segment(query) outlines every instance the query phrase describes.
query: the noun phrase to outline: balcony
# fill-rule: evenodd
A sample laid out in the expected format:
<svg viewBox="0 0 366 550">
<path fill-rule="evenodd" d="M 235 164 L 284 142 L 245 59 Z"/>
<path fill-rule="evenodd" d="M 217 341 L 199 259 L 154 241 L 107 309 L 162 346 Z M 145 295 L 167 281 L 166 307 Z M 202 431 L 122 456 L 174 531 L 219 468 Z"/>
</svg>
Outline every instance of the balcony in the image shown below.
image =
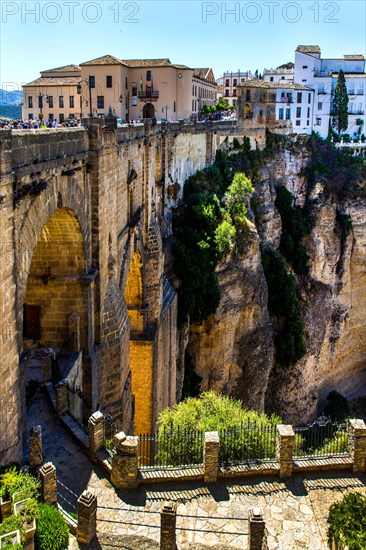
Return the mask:
<svg viewBox="0 0 366 550">
<path fill-rule="evenodd" d="M 284 103 L 289 104 L 294 102 L 293 98 L 291 97 L 281 97 L 280 99 L 280 103 Z"/>
<path fill-rule="evenodd" d="M 141 100 L 147 100 L 156 101 L 159 97 L 159 92 L 154 90 L 150 90 L 146 91 L 139 91 L 138 94 L 138 98 Z"/>
<path fill-rule="evenodd" d="M 328 93 L 324 88 L 320 88 L 319 90 L 318 88 L 318 95 L 326 95 Z"/>
<path fill-rule="evenodd" d="M 364 110 L 354 110 L 352 111 L 351 111 L 347 114 L 352 115 L 364 115 Z"/>
<path fill-rule="evenodd" d="M 364 95 L 364 90 L 358 90 L 355 95 Z"/>
</svg>

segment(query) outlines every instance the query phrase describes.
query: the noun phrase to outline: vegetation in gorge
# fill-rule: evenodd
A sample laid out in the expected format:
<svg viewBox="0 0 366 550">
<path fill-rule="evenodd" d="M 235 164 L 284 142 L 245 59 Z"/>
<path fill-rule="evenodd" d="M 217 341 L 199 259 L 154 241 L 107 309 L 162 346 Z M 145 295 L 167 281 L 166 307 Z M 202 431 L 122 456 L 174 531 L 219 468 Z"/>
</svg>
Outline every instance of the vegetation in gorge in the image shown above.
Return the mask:
<svg viewBox="0 0 366 550">
<path fill-rule="evenodd" d="M 306 349 L 304 335 L 304 327 L 302 319 L 299 299 L 296 292 L 295 278 L 289 271 L 285 259 L 277 252 L 270 249 L 262 249 L 262 262 L 268 286 L 268 307 L 271 314 L 276 318 L 275 331 L 276 363 L 286 368 L 293 366 L 300 359 L 305 355 Z"/>
<path fill-rule="evenodd" d="M 358 492 L 346 494 L 341 501 L 333 504 L 329 509 L 328 524 L 328 541 L 331 548 L 335 543 L 337 546 L 351 550 L 364 550 L 366 547 L 366 497 Z"/>
</svg>

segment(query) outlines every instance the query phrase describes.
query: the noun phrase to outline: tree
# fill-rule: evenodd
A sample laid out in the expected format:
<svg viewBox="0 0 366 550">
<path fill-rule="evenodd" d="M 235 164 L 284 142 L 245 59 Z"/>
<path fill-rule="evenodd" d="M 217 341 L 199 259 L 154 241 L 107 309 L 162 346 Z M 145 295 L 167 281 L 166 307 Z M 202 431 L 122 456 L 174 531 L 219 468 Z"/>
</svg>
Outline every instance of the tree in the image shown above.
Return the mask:
<svg viewBox="0 0 366 550">
<path fill-rule="evenodd" d="M 348 126 L 348 97 L 344 73 L 342 69 L 340 69 L 338 77 L 337 82 L 334 93 L 332 111 L 332 125 L 335 129 L 339 137 L 342 131 L 346 130 Z"/>
<path fill-rule="evenodd" d="M 332 547 L 335 542 L 338 548 L 347 548 L 350 550 L 362 550 L 366 548 L 366 497 L 357 491 L 346 495 L 342 501 L 332 504 L 329 511 L 328 522 L 328 538 L 329 546 Z"/>
</svg>

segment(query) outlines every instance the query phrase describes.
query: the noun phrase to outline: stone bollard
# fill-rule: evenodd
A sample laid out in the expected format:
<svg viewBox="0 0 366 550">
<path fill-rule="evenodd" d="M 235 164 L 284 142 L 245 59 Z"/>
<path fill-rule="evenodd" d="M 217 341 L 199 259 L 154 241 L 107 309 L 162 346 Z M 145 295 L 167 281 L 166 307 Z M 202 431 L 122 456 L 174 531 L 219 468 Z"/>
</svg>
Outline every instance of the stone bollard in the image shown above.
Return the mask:
<svg viewBox="0 0 366 550">
<path fill-rule="evenodd" d="M 365 472 L 366 468 L 366 425 L 364 421 L 359 419 L 351 419 L 349 425 L 349 432 L 348 447 L 349 451 L 353 464 L 353 473 L 361 473 Z"/>
<path fill-rule="evenodd" d="M 295 435 L 292 425 L 287 425 L 281 424 L 276 426 L 277 435 L 276 444 L 276 458 L 279 464 L 280 468 L 280 477 L 283 478 L 292 476 L 293 462 L 293 455 L 295 440 Z"/>
<path fill-rule="evenodd" d="M 165 502 L 161 509 L 161 513 L 160 517 L 161 521 L 160 536 L 160 550 L 176 550 L 176 518 L 177 504 L 174 502 Z"/>
<path fill-rule="evenodd" d="M 219 452 L 219 435 L 217 431 L 213 431 L 211 432 L 205 432 L 204 437 L 204 451 L 203 455 L 204 471 L 204 482 L 208 483 L 217 481 L 218 472 Z"/>
<path fill-rule="evenodd" d="M 29 468 L 31 473 L 36 473 L 37 468 L 41 466 L 43 462 L 42 449 L 42 429 L 40 425 L 36 426 L 33 426 L 30 433 L 30 438 L 29 461 Z"/>
<path fill-rule="evenodd" d="M 115 435 L 113 440 L 115 447 L 115 452 L 112 459 L 112 463 L 111 482 L 116 488 L 133 489 L 138 487 L 138 482 L 137 478 L 138 472 L 138 436 L 126 436 L 124 432 L 120 432 Z"/>
<path fill-rule="evenodd" d="M 97 411 L 90 416 L 88 421 L 89 441 L 89 450 L 92 456 L 95 456 L 97 451 L 104 446 L 105 430 L 104 418 L 103 414 L 99 411 Z"/>
<path fill-rule="evenodd" d="M 265 524 L 263 516 L 263 510 L 259 507 L 255 507 L 249 510 L 249 550 L 262 550 L 264 540 L 265 532 Z"/>
<path fill-rule="evenodd" d="M 57 502 L 57 485 L 56 468 L 51 462 L 47 462 L 41 467 L 39 471 L 41 486 L 41 498 L 43 503 L 50 505 L 55 505 Z"/>
<path fill-rule="evenodd" d="M 68 393 L 66 383 L 65 381 L 61 381 L 55 386 L 56 392 L 56 408 L 57 412 L 60 416 L 64 414 L 68 411 Z"/>
<path fill-rule="evenodd" d="M 97 496 L 86 490 L 85 490 L 80 496 L 77 502 L 77 514 L 78 518 L 77 523 L 77 530 L 76 534 L 78 542 L 89 545 L 96 534 L 96 524 L 97 502 Z"/>
</svg>

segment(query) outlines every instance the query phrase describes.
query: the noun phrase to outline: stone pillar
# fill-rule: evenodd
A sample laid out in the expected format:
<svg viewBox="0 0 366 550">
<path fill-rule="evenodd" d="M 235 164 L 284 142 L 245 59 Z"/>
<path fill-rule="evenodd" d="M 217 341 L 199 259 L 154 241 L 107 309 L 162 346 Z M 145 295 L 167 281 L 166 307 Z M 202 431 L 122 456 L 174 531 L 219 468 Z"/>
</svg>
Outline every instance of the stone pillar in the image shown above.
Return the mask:
<svg viewBox="0 0 366 550">
<path fill-rule="evenodd" d="M 256 507 L 249 510 L 249 543 L 248 550 L 262 550 L 265 534 L 265 524 L 263 516 L 263 511 L 260 507 Z"/>
<path fill-rule="evenodd" d="M 276 446 L 276 458 L 279 464 L 280 468 L 280 477 L 283 478 L 292 476 L 293 460 L 293 454 L 295 439 L 295 435 L 292 425 L 287 425 L 281 424 L 276 426 L 277 435 Z"/>
<path fill-rule="evenodd" d="M 68 411 L 68 392 L 67 387 L 65 381 L 61 381 L 55 386 L 56 392 L 56 406 L 57 412 L 60 416 L 64 414 Z"/>
<path fill-rule="evenodd" d="M 176 518 L 177 504 L 174 502 L 165 502 L 161 509 L 161 513 L 160 517 L 161 521 L 160 538 L 160 550 L 176 550 Z"/>
<path fill-rule="evenodd" d="M 86 490 L 85 490 L 80 496 L 77 502 L 77 514 L 78 518 L 77 523 L 77 541 L 84 544 L 89 545 L 96 534 L 96 524 L 97 502 L 97 496 Z"/>
<path fill-rule="evenodd" d="M 219 446 L 219 435 L 217 431 L 210 432 L 205 432 L 204 437 L 204 451 L 203 455 L 204 471 L 204 480 L 206 483 L 213 482 L 217 482 L 218 470 Z"/>
<path fill-rule="evenodd" d="M 138 436 L 126 436 L 124 432 L 120 432 L 115 435 L 113 440 L 115 447 L 115 452 L 112 459 L 112 465 L 111 482 L 116 488 L 131 489 L 137 488 L 138 484 L 137 478 L 138 472 Z"/>
<path fill-rule="evenodd" d="M 44 383 L 48 381 L 52 380 L 52 364 L 55 354 L 54 350 L 52 348 L 48 348 L 43 351 L 42 358 L 42 379 Z"/>
<path fill-rule="evenodd" d="M 99 449 L 104 446 L 105 432 L 104 416 L 99 410 L 90 416 L 88 421 L 89 441 L 89 449 L 92 456 L 94 456 Z"/>
<path fill-rule="evenodd" d="M 33 426 L 30 433 L 29 463 L 30 472 L 34 473 L 37 468 L 41 466 L 43 462 L 42 449 L 42 430 L 40 425 L 36 426 Z"/>
<path fill-rule="evenodd" d="M 76 312 L 72 312 L 69 316 L 69 325 L 70 351 L 73 352 L 81 352 L 80 333 L 80 315 Z"/>
<path fill-rule="evenodd" d="M 349 425 L 349 436 L 348 445 L 349 451 L 353 464 L 353 473 L 361 473 L 365 472 L 366 468 L 366 425 L 364 421 L 359 419 L 351 419 Z"/>
<path fill-rule="evenodd" d="M 57 502 L 57 484 L 56 469 L 54 465 L 50 462 L 43 464 L 39 471 L 41 486 L 41 498 L 43 503 L 50 505 L 55 505 Z"/>
</svg>

